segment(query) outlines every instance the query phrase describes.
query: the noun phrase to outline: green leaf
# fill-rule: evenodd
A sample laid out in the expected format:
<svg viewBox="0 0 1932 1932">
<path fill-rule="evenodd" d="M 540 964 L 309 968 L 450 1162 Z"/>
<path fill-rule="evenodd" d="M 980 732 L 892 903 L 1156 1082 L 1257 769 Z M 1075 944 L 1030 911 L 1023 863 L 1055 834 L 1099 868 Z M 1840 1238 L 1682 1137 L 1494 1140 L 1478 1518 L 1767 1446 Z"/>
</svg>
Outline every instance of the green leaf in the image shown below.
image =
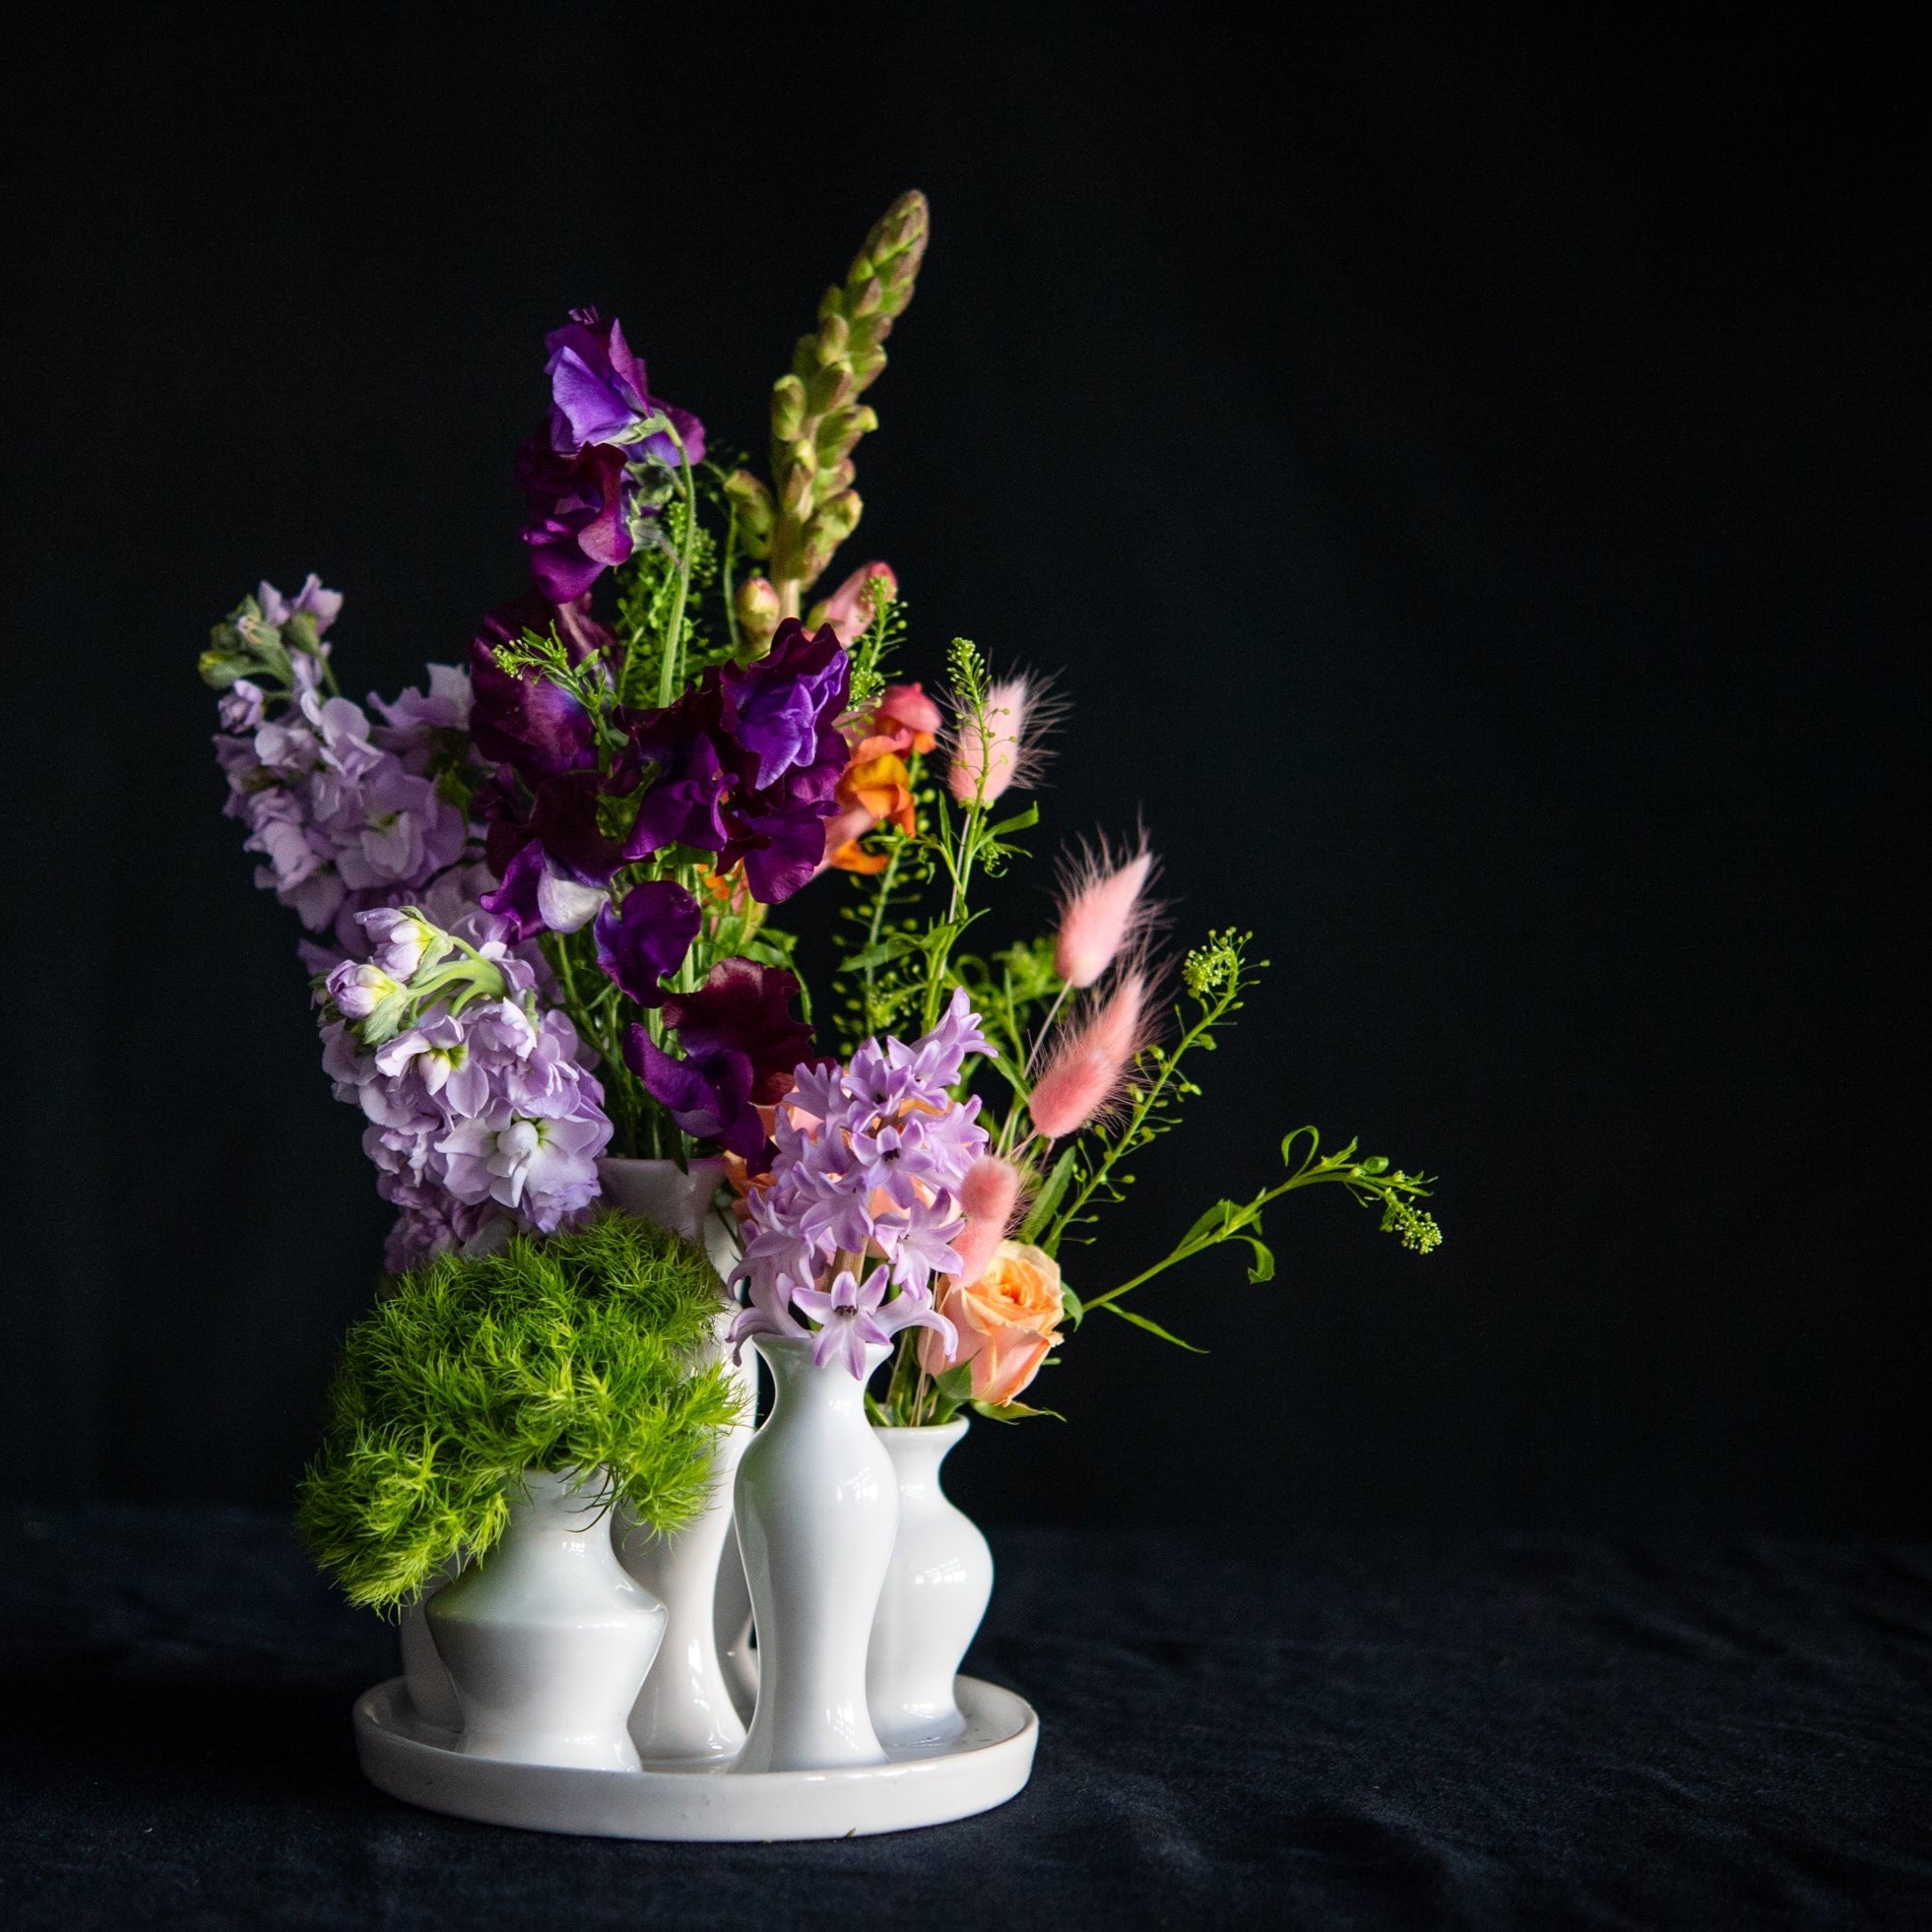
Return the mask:
<svg viewBox="0 0 1932 1932">
<path fill-rule="evenodd" d="M 990 827 L 987 835 L 997 840 L 1008 834 L 1035 827 L 1039 821 L 1039 808 L 1036 803 L 1029 805 L 1022 811 Z"/>
<path fill-rule="evenodd" d="M 1063 1310 L 1077 1328 L 1084 1316 L 1084 1305 L 1068 1284 L 1062 1282 L 1062 1302 Z"/>
<path fill-rule="evenodd" d="M 934 1379 L 934 1387 L 941 1399 L 956 1405 L 964 1403 L 971 1398 L 972 1364 L 964 1363 L 948 1369 Z"/>
<path fill-rule="evenodd" d="M 1270 1280 L 1274 1277 L 1276 1268 L 1275 1259 L 1269 1247 L 1256 1236 L 1243 1236 L 1253 1250 L 1255 1257 L 1248 1270 L 1248 1279 L 1252 1284 Z"/>
<path fill-rule="evenodd" d="M 1149 1332 L 1161 1339 L 1190 1352 L 1205 1354 L 1206 1350 L 1181 1339 L 1151 1320 L 1117 1303 L 1102 1303 L 1102 1307 L 1109 1313 Z"/>
<path fill-rule="evenodd" d="M 1218 1241 L 1228 1238 L 1231 1220 L 1242 1212 L 1242 1204 L 1225 1197 L 1203 1212 L 1175 1246 L 1177 1252 L 1191 1248 L 1207 1240 Z"/>
<path fill-rule="evenodd" d="M 1077 1146 L 1069 1146 L 1063 1153 L 1055 1165 L 1027 1216 L 1018 1237 L 1023 1242 L 1034 1242 L 1051 1221 L 1069 1185 L 1078 1152 Z"/>
<path fill-rule="evenodd" d="M 975 1413 L 989 1420 L 1004 1424 L 1013 1424 L 1028 1418 L 1039 1417 L 1064 1421 L 1064 1417 L 1054 1411 L 1035 1407 L 1016 1401 L 998 1406 L 976 1400 L 969 1404 Z"/>
</svg>

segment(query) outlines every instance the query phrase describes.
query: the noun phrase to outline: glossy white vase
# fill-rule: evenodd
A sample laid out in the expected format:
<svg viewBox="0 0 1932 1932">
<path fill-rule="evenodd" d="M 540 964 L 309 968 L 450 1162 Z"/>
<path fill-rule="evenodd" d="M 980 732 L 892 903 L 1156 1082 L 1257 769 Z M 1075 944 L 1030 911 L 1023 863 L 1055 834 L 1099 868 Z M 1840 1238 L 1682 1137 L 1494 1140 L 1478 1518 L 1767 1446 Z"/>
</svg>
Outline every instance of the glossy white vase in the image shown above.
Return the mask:
<svg viewBox="0 0 1932 1932">
<path fill-rule="evenodd" d="M 896 1471 L 899 1505 L 898 1530 L 870 1635 L 868 1669 L 868 1699 L 874 1731 L 886 1745 L 939 1744 L 960 1736 L 966 1726 L 953 1690 L 959 1665 L 985 1615 L 993 1582 L 992 1553 L 982 1532 L 942 1492 L 939 1469 L 946 1455 L 965 1436 L 969 1424 L 962 1418 L 938 1427 L 874 1429 Z"/>
<path fill-rule="evenodd" d="M 738 1535 L 752 1601 L 758 1647 L 758 1695 L 747 1740 L 735 1768 L 740 1772 L 818 1771 L 882 1763 L 884 1756 L 867 1707 L 867 1654 L 873 1618 L 892 1554 L 898 1515 L 898 1489 L 891 1458 L 864 1414 L 864 1386 L 837 1359 L 817 1368 L 807 1340 L 760 1336 L 755 1345 L 774 1378 L 774 1408 L 742 1455 L 736 1486 Z M 881 1344 L 867 1351 L 869 1376 L 889 1351 Z"/>
<path fill-rule="evenodd" d="M 559 1474 L 531 1468 L 510 1495 L 510 1520 L 499 1543 L 429 1600 L 426 1615 L 438 1654 L 447 1669 L 463 1723 L 456 1748 L 469 1755 L 517 1763 L 635 1771 L 639 1761 L 627 1729 L 631 1710 L 665 1634 L 666 1607 L 623 1570 L 613 1548 L 605 1472 Z"/>
<path fill-rule="evenodd" d="M 721 1660 L 715 1600 L 722 1567 L 739 1563 L 733 1536 L 732 1494 L 738 1463 L 752 1435 L 754 1380 L 749 1364 L 731 1366 L 744 1421 L 722 1437 L 714 1459 L 711 1504 L 704 1516 L 673 1537 L 660 1537 L 620 1508 L 614 1539 L 624 1569 L 664 1603 L 669 1614 L 664 1644 L 631 1712 L 629 1731 L 641 1760 L 652 1763 L 712 1761 L 734 1757 L 744 1743 L 745 1729 Z M 712 1208 L 725 1172 L 721 1160 L 694 1160 L 686 1172 L 668 1160 L 606 1159 L 599 1162 L 604 1197 L 612 1206 L 703 1246 L 721 1276 L 727 1276 L 739 1257 L 732 1233 Z M 705 1361 L 730 1358 L 725 1315 Z"/>
</svg>

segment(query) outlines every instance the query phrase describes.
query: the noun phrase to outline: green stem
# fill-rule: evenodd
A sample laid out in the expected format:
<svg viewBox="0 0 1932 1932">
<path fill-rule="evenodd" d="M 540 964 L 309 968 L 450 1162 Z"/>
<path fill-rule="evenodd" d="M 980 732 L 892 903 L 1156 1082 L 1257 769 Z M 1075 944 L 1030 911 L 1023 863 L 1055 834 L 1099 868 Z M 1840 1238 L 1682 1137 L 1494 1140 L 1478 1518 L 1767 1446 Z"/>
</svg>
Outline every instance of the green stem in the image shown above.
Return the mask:
<svg viewBox="0 0 1932 1932">
<path fill-rule="evenodd" d="M 722 569 L 722 583 L 730 649 L 735 660 L 741 656 L 742 646 L 735 605 L 735 570 L 738 531 L 738 511 L 736 501 L 731 499 Z"/>
<path fill-rule="evenodd" d="M 679 449 L 681 463 L 682 510 L 676 594 L 661 663 L 659 702 L 660 709 L 670 707 L 681 681 L 683 623 L 692 565 L 692 541 L 695 525 L 695 493 L 689 455 L 675 429 L 667 429 Z"/>
</svg>

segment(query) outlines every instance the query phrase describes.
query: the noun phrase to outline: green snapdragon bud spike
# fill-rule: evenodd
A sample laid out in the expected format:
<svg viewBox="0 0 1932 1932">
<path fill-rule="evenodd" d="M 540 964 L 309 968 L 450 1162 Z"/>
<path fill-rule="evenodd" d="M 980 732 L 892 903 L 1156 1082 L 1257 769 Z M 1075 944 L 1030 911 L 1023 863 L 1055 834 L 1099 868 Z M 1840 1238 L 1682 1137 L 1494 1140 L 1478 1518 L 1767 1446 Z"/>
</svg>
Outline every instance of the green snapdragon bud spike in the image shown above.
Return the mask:
<svg viewBox="0 0 1932 1932">
<path fill-rule="evenodd" d="M 842 285 L 829 287 L 818 304 L 815 331 L 798 341 L 791 370 L 774 385 L 771 408 L 773 499 L 765 550 L 783 614 L 798 615 L 806 594 L 858 522 L 863 505 L 853 487 L 852 452 L 861 438 L 878 425 L 875 413 L 856 400 L 881 373 L 887 359 L 882 346 L 894 322 L 910 302 L 928 239 L 930 216 L 925 196 L 915 190 L 899 197 L 873 226 Z"/>
</svg>

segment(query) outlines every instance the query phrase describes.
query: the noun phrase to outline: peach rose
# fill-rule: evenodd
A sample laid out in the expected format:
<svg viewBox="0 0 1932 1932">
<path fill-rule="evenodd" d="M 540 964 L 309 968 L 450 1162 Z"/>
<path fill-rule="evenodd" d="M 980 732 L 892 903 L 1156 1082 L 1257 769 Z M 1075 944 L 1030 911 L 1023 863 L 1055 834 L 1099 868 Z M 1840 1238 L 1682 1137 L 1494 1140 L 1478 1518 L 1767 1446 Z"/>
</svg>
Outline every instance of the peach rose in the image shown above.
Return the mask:
<svg viewBox="0 0 1932 1932">
<path fill-rule="evenodd" d="M 942 1337 L 931 1329 L 921 1332 L 920 1361 L 929 1374 L 937 1375 L 948 1367 L 971 1362 L 973 1398 L 998 1407 L 1011 1401 L 1029 1385 L 1060 1338 L 1057 1326 L 1063 1306 L 1060 1265 L 1036 1246 L 1007 1240 L 1000 1242 L 984 1273 L 967 1287 L 949 1280 L 935 1305 L 957 1329 L 957 1345 L 948 1357 Z"/>
</svg>

